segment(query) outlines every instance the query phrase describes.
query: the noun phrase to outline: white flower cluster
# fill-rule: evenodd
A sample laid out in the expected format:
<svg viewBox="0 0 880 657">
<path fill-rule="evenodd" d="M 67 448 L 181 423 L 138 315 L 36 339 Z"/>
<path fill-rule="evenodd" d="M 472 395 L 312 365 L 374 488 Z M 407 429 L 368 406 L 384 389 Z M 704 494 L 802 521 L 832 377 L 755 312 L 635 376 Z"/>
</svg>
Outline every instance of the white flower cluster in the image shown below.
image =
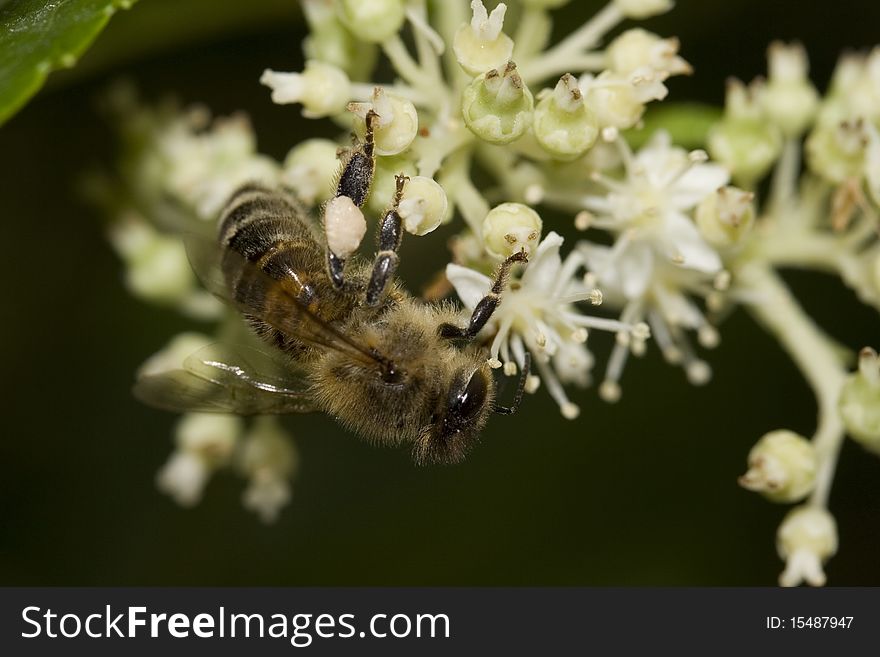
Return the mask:
<svg viewBox="0 0 880 657">
<path fill-rule="evenodd" d="M 175 450 L 157 474 L 157 487 L 182 506 L 193 506 L 198 503 L 211 476 L 220 469 L 233 468 L 249 480 L 242 497 L 243 505 L 260 516 L 264 522 L 272 523 L 291 498 L 290 479 L 295 474 L 298 458 L 290 436 L 284 431 L 275 417 L 259 417 L 248 429 L 241 418 L 224 414 L 188 413 L 181 418 L 175 429 Z M 155 354 L 142 365 L 140 373 L 153 375 L 180 368 L 185 358 L 214 341 L 209 336 L 191 333 L 177 335 L 165 348 Z"/>
<path fill-rule="evenodd" d="M 300 105 L 307 118 L 329 117 L 364 139 L 370 134 L 376 164 L 369 195 L 361 206 L 333 192 L 348 137 L 304 140 L 279 164 L 258 154 L 248 122 L 239 117 L 214 121 L 200 108 L 183 114 L 139 112 L 129 123 L 139 145 L 129 159 L 128 186 L 134 201 L 120 210 L 111 233 L 135 294 L 207 317 L 213 310 L 201 307 L 181 249 L 166 234 L 213 218 L 229 193 L 246 180 L 285 185 L 325 217 L 325 232 L 335 254 L 345 257 L 359 248 L 370 223 L 392 203 L 399 175 L 409 177 L 398 204 L 405 231 L 423 237 L 444 223 L 462 220 L 437 297 L 454 290 L 469 311 L 490 288 L 490 274 L 505 257 L 524 251 L 531 262 L 516 266 L 496 312 L 478 336 L 492 365 L 512 377 L 523 370 L 529 353 L 535 368 L 524 387 L 532 393 L 542 384 L 569 420 L 580 412 L 565 386 L 588 386 L 596 359 L 586 346 L 591 329 L 612 331 L 616 338 L 599 384 L 599 396 L 610 402 L 621 398 L 621 377 L 630 354 L 640 356 L 652 337 L 668 362 L 681 365 L 690 383 L 708 383 L 712 372 L 693 344 L 712 349 L 721 341 L 717 323 L 736 302 L 775 336 L 815 389 L 820 420 L 812 440 L 785 430 L 770 432 L 753 447 L 741 485 L 779 503 L 801 503 L 779 527 L 778 551 L 787 564 L 781 583 L 824 583 L 822 565 L 837 549 L 836 527 L 827 505 L 837 451 L 846 432 L 874 452 L 880 444 L 880 389 L 876 351 L 863 350 L 858 373 L 849 374 L 839 350 L 804 312 L 776 272 L 783 266 L 811 267 L 839 275 L 866 302 L 880 309 L 880 220 L 880 50 L 842 58 L 824 99 L 809 80 L 806 53 L 800 45 L 772 44 L 767 79 L 730 83 L 723 115 L 704 137 L 706 150 L 678 148 L 666 132 L 638 135 L 647 106 L 666 97 L 668 77 L 692 73 L 675 40 L 631 26 L 609 41 L 605 37 L 628 19 L 642 19 L 671 9 L 672 0 L 613 0 L 556 44 L 549 44 L 553 10 L 567 0 L 526 0 L 523 12 L 466 0 L 432 3 L 430 19 L 426 0 L 302 0 L 310 33 L 303 45 L 305 64 L 300 72 L 265 71 L 261 78 L 276 103 Z M 288 500 L 296 454 L 276 423 L 260 418 L 249 433 L 236 418 L 186 417 L 177 430 L 177 450 L 160 474 L 159 485 L 185 505 L 197 501 L 211 472 L 234 465 L 251 480 L 243 502 L 269 521 Z M 545 232 L 545 220 L 562 211 L 578 231 L 563 257 L 562 222 Z M 394 69 L 394 82 L 371 81 L 380 53 Z M 600 303 L 613 317 L 589 314 Z M 150 365 L 168 367 L 165 351 Z"/>
</svg>

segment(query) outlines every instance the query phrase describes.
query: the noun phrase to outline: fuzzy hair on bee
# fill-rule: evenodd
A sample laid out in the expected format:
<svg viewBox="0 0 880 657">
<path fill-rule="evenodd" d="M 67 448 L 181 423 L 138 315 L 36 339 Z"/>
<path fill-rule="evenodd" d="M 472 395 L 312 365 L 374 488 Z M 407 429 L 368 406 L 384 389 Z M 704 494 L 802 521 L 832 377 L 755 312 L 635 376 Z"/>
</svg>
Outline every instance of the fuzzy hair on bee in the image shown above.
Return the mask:
<svg viewBox="0 0 880 657">
<path fill-rule="evenodd" d="M 235 308 L 265 346 L 261 349 L 216 344 L 187 358 L 181 369 L 140 377 L 135 386 L 135 395 L 149 404 L 175 411 L 211 411 L 244 414 L 325 412 L 358 436 L 376 445 L 409 447 L 417 464 L 460 462 L 477 440 L 491 413 L 514 413 L 521 399 L 528 368 L 523 369 L 513 406 L 505 407 L 495 404 L 496 387 L 485 349 L 473 341 L 499 303 L 511 267 L 526 260 L 525 253 L 516 253 L 500 264 L 493 286 L 476 307 L 466 326 L 459 326 L 460 311 L 450 302 L 425 302 L 411 296 L 394 277 L 402 232 L 397 208 L 407 179 L 398 175 L 395 199 L 377 228 L 377 255 L 372 265 L 354 256 L 346 260 L 335 256 L 303 206 L 289 192 L 248 184 L 233 194 L 220 214 L 217 240 L 192 239 L 186 246 L 193 266 L 205 286 Z M 359 190 L 372 175 L 372 144 L 368 122 L 367 145 L 344 160 L 337 196 L 348 196 L 350 181 L 358 181 Z M 352 198 L 359 206 L 366 199 Z M 349 166 L 367 170 L 348 171 Z"/>
</svg>

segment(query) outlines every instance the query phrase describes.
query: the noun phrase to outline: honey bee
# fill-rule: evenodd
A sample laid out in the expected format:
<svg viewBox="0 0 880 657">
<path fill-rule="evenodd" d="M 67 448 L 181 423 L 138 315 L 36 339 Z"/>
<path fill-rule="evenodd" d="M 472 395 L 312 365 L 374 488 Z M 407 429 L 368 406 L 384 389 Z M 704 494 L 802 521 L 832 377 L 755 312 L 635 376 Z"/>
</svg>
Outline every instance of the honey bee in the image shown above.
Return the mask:
<svg viewBox="0 0 880 657">
<path fill-rule="evenodd" d="M 425 303 L 406 293 L 395 277 L 402 232 L 398 207 L 407 179 L 398 175 L 395 199 L 378 224 L 378 251 L 372 266 L 353 257 L 349 262 L 333 254 L 299 202 L 288 192 L 248 184 L 235 192 L 221 213 L 217 240 L 192 240 L 186 246 L 194 268 L 206 287 L 236 308 L 271 352 L 244 347 L 210 346 L 187 358 L 182 369 L 138 378 L 134 394 L 145 403 L 173 411 L 214 411 L 244 415 L 322 411 L 374 445 L 410 446 L 416 463 L 459 463 L 475 442 L 491 413 L 515 413 L 521 399 L 529 365 L 523 369 L 513 404 L 509 408 L 495 403 L 496 388 L 485 350 L 472 341 L 498 305 L 512 265 L 528 260 L 523 252 L 514 254 L 500 264 L 490 291 L 475 308 L 467 326 L 458 326 L 458 310 L 450 303 Z M 372 119 L 368 114 L 365 142 L 344 156 L 336 192 L 362 206 L 367 196 L 373 172 Z"/>
</svg>

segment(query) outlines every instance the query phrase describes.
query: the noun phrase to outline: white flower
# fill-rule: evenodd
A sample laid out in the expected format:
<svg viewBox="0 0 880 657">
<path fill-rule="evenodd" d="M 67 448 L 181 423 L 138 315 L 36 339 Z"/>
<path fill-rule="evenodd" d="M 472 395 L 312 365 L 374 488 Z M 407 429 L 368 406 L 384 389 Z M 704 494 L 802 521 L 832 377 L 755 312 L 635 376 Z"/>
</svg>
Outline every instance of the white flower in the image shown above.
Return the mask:
<svg viewBox="0 0 880 657">
<path fill-rule="evenodd" d="M 610 68 L 620 74 L 627 74 L 646 66 L 662 74 L 669 75 L 690 74 L 693 68 L 678 55 L 679 43 L 675 38 L 663 39 L 652 33 L 639 28 L 634 28 L 623 33 L 612 41 L 605 53 Z"/>
<path fill-rule="evenodd" d="M 210 475 L 210 471 L 205 462 L 196 454 L 183 451 L 174 451 L 157 474 L 156 481 L 157 488 L 162 492 L 172 497 L 178 505 L 186 507 L 195 506 L 201 499 L 204 488 Z"/>
<path fill-rule="evenodd" d="M 584 315 L 577 311 L 574 304 L 583 301 L 600 302 L 602 297 L 598 290 L 586 286 L 577 275 L 584 262 L 579 252 L 573 252 L 563 261 L 558 253 L 564 238 L 551 231 L 539 244 L 522 276 L 504 292 L 501 302 L 484 331 L 489 346 L 491 360 L 499 366 L 503 363 L 505 374 L 513 374 L 524 365 L 526 349 L 532 354 L 533 362 L 553 399 L 559 404 L 562 414 L 570 420 L 578 415 L 580 409 L 569 400 L 562 387 L 562 382 L 586 385 L 593 359 L 585 347 L 588 328 L 627 332 L 633 327 L 622 322 Z M 485 274 L 451 263 L 446 270 L 446 274 L 465 306 L 471 311 L 490 288 L 492 282 Z"/>
<path fill-rule="evenodd" d="M 157 472 L 156 484 L 161 491 L 169 495 L 181 506 L 193 506 L 200 501 L 204 487 L 214 471 L 227 464 L 232 455 L 242 430 L 242 420 L 236 416 L 202 413 L 189 413 L 182 417 L 176 428 L 175 435 L 177 447 L 163 467 Z"/>
<path fill-rule="evenodd" d="M 669 89 L 662 82 L 669 76 L 664 72 L 659 72 L 648 66 L 643 66 L 623 75 L 610 70 L 604 71 L 597 76 L 588 73 L 579 77 L 579 86 L 589 108 L 594 111 L 601 126 L 625 129 L 635 126 L 642 116 L 648 102 L 665 99 Z"/>
<path fill-rule="evenodd" d="M 779 555 L 787 564 L 779 579 L 780 585 L 790 587 L 805 582 L 813 586 L 824 586 L 826 579 L 822 564 L 837 552 L 838 541 L 836 523 L 833 517 L 825 508 L 806 506 L 795 507 L 786 517 L 777 532 L 777 548 Z"/>
<path fill-rule="evenodd" d="M 270 523 L 275 521 L 281 509 L 288 504 L 291 498 L 290 480 L 298 467 L 298 457 L 291 438 L 283 429 L 275 417 L 262 417 L 256 420 L 253 428 L 244 439 L 242 448 L 238 456 L 238 466 L 242 473 L 249 478 L 249 483 L 242 497 L 243 505 L 258 514 L 263 522 Z"/>
<path fill-rule="evenodd" d="M 242 496 L 242 503 L 245 508 L 256 513 L 264 523 L 270 524 L 276 521 L 281 509 L 289 503 L 291 499 L 290 483 L 285 479 L 280 478 L 270 470 L 260 470 L 254 474 Z"/>
<path fill-rule="evenodd" d="M 453 41 L 453 50 L 457 60 L 464 70 L 472 76 L 476 76 L 489 70 L 503 66 L 511 59 L 514 44 L 511 38 L 502 32 L 504 16 L 507 8 L 504 3 L 499 3 L 493 10 L 490 15 L 481 0 L 473 0 L 471 4 L 472 18 L 469 24 L 463 24 L 456 32 Z"/>
<path fill-rule="evenodd" d="M 365 120 L 371 109 L 376 115 L 374 130 L 375 153 L 385 156 L 398 154 L 410 147 L 418 132 L 418 113 L 411 101 L 391 93 L 387 93 L 383 87 L 376 86 L 369 102 L 350 102 L 346 108 L 361 119 Z"/>
<path fill-rule="evenodd" d="M 256 152 L 256 139 L 248 120 L 241 115 L 218 119 L 212 125 L 206 113 L 194 110 L 185 115 L 160 125 L 151 141 L 151 149 L 140 164 L 140 178 L 157 187 L 154 193 L 157 198 L 163 199 L 169 195 L 190 207 L 200 219 L 215 220 L 220 210 L 234 191 L 246 182 L 259 182 L 273 187 L 279 179 L 280 168 L 275 161 Z"/>
<path fill-rule="evenodd" d="M 593 179 L 608 190 L 604 195 L 586 195 L 581 202 L 589 213 L 589 224 L 609 231 L 617 236 L 613 246 L 608 247 L 582 242 L 578 247 L 598 285 L 624 307 L 621 320 L 631 324 L 647 319 L 664 354 L 670 362 L 683 362 L 689 378 L 695 383 L 704 383 L 711 375 L 706 364 L 695 358 L 682 333 L 681 328 L 698 330 L 704 343 L 717 343 L 717 334 L 688 295 L 709 288 L 723 267 L 720 256 L 703 238 L 689 214 L 700 201 L 726 183 L 729 175 L 721 166 L 705 164 L 706 154 L 671 147 L 668 134 L 660 132 L 636 156 L 620 141 L 626 175 L 621 181 L 596 174 Z M 609 364 L 603 396 L 613 400 L 620 394 L 617 385 L 629 349 L 635 346 L 624 338 L 619 340 Z"/>
<path fill-rule="evenodd" d="M 278 104 L 299 103 L 303 104 L 303 115 L 310 118 L 316 118 L 343 113 L 351 95 L 349 80 L 344 71 L 333 65 L 318 61 L 307 61 L 303 73 L 285 73 L 266 69 L 259 81 L 272 89 L 271 100 Z"/>
</svg>

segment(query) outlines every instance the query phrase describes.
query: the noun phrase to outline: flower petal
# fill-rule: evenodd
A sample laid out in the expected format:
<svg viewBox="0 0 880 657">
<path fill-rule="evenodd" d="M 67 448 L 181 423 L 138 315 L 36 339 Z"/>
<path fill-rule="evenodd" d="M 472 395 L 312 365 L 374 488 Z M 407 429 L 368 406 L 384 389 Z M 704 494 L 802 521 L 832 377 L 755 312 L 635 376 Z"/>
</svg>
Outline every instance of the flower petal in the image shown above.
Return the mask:
<svg viewBox="0 0 880 657">
<path fill-rule="evenodd" d="M 666 215 L 662 230 L 666 249 L 665 255 L 672 259 L 683 258 L 682 267 L 708 273 L 714 273 L 719 271 L 722 265 L 720 257 L 716 251 L 704 241 L 693 221 L 685 215 L 675 212 L 671 212 Z"/>
<path fill-rule="evenodd" d="M 626 247 L 612 267 L 617 269 L 621 287 L 625 297 L 632 299 L 641 297 L 645 292 L 650 282 L 654 267 L 654 258 L 650 245 L 643 241 L 635 241 Z"/>
<path fill-rule="evenodd" d="M 727 184 L 730 178 L 728 170 L 718 164 L 699 164 L 693 166 L 676 180 L 669 189 L 669 196 L 672 207 L 681 210 L 687 210 L 695 206 L 707 196 Z"/>
<path fill-rule="evenodd" d="M 550 231 L 544 238 L 538 246 L 528 265 L 522 278 L 522 284 L 536 290 L 550 290 L 555 286 L 561 265 L 561 258 L 558 251 L 565 240 L 555 232 Z"/>
<path fill-rule="evenodd" d="M 491 286 L 491 280 L 483 274 L 469 268 L 450 263 L 446 266 L 446 277 L 454 287 L 463 304 L 469 309 L 473 309 L 480 300 L 489 290 Z"/>
</svg>

